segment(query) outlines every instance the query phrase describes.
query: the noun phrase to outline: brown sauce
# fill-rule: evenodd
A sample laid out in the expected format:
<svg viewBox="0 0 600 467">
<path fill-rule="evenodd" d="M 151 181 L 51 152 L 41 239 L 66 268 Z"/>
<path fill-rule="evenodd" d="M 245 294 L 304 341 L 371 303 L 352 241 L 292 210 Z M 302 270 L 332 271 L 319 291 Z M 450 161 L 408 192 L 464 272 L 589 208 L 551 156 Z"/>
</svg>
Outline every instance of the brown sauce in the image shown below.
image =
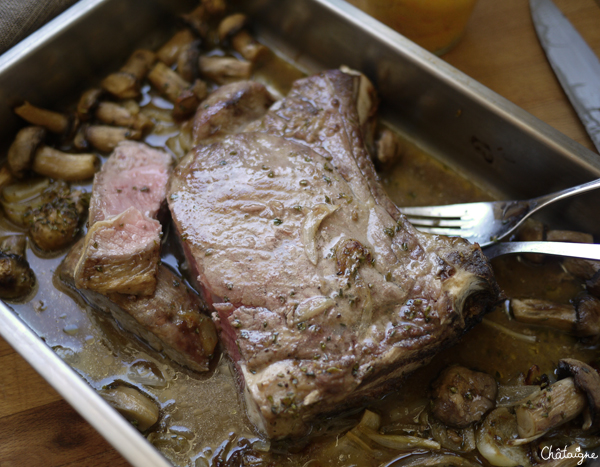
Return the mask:
<svg viewBox="0 0 600 467">
<path fill-rule="evenodd" d="M 29 249 L 27 257 L 38 278 L 38 289 L 26 303 L 12 304 L 13 309 L 68 363 L 93 387 L 98 389 L 115 381 L 122 381 L 137 387 L 160 405 L 161 415 L 158 425 L 145 435 L 170 460 L 177 466 L 202 466 L 231 439 L 246 438 L 258 452 L 265 452 L 269 446 L 255 432 L 245 416 L 229 361 L 224 355 L 217 358 L 209 374 L 197 374 L 180 368 L 133 336 L 125 332 L 108 316 L 85 305 L 82 300 L 67 293 L 54 274 L 63 257 L 46 258 Z M 384 425 L 393 422 L 411 423 L 427 401 L 426 396 L 431 382 L 441 369 L 455 363 L 493 375 L 500 384 L 514 384 L 535 363 L 551 377 L 559 358 L 572 357 L 588 362 L 595 361 L 599 356 L 597 347 L 587 346 L 561 333 L 519 324 L 510 320 L 501 305 L 487 318 L 524 334 L 536 335 L 539 342 L 532 344 L 521 342 L 484 324 L 479 325 L 461 339 L 457 345 L 434 358 L 430 364 L 414 373 L 394 392 L 371 404 L 371 408 L 382 416 Z M 475 186 L 405 140 L 402 158 L 382 180 L 392 199 L 400 206 L 451 203 L 491 199 L 484 190 Z M 297 453 L 298 445 L 291 447 L 291 451 L 280 453 L 285 446 L 275 446 L 264 457 L 281 466 L 379 466 L 405 454 L 386 449 L 370 452 L 350 450 L 339 444 L 339 433 L 356 422 L 359 412 L 327 421 L 314 429 L 332 433 L 314 439 Z M 564 272 L 557 261 L 551 259 L 539 267 L 513 257 L 497 259 L 493 264 L 497 278 L 507 297 L 535 297 L 567 302 L 581 290 L 581 285 Z M 302 76 L 296 69 L 274 55 L 256 72 L 255 77 L 283 96 L 293 81 Z M 166 119 L 145 140 L 151 145 L 165 147 L 167 140 L 178 133 L 178 126 Z M 169 109 L 171 105 L 145 87 L 143 100 L 146 109 Z M 180 262 L 167 240 L 163 261 L 178 269 Z M 16 231 L 4 222 L 1 227 L 2 234 Z M 469 454 L 483 464 L 488 465 L 476 454 Z"/>
</svg>

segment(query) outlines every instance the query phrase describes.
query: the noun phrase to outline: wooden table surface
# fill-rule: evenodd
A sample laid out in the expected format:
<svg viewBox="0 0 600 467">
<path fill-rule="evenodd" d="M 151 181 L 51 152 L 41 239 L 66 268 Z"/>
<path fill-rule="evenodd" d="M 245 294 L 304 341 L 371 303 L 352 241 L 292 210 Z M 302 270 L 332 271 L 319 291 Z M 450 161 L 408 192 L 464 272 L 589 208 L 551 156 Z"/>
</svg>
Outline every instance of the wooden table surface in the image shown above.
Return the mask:
<svg viewBox="0 0 600 467">
<path fill-rule="evenodd" d="M 536 37 L 530 17 L 527 0 L 479 0 L 468 27 L 467 33 L 460 44 L 443 58 L 451 64 L 588 148 L 596 150 L 556 80 Z M 122 467 L 130 465 L 117 453 L 0 337 L 0 467 L 92 467 Z M 593 0 L 554 0 L 576 27 L 600 57 L 600 6 Z"/>
</svg>

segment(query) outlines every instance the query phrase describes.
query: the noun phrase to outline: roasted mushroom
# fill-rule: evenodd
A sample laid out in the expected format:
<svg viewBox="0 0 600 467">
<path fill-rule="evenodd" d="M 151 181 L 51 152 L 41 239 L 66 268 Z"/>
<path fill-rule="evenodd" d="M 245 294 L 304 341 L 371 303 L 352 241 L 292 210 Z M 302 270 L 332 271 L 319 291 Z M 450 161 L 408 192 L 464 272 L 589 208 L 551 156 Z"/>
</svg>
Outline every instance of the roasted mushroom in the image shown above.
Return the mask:
<svg viewBox="0 0 600 467">
<path fill-rule="evenodd" d="M 242 14 L 233 14 L 223 19 L 219 25 L 218 30 L 219 41 L 222 43 L 229 41 L 234 50 L 238 52 L 247 60 L 251 62 L 255 62 L 266 53 L 267 48 L 255 40 L 246 29 L 248 22 L 246 15 Z"/>
<path fill-rule="evenodd" d="M 113 125 L 117 126 L 133 128 L 137 130 L 144 131 L 150 129 L 153 125 L 152 121 L 148 117 L 141 113 L 134 113 L 127 108 L 116 103 L 106 101 L 99 104 L 96 111 L 96 117 L 102 122 L 108 125 Z"/>
<path fill-rule="evenodd" d="M 576 387 L 572 378 L 567 378 L 556 382 L 539 391 L 534 393 L 521 402 L 515 409 L 517 420 L 519 437 L 526 439 L 530 439 L 545 433 L 551 429 L 559 426 L 572 420 L 584 410 L 586 403 L 584 394 Z"/>
<path fill-rule="evenodd" d="M 583 429 L 588 429 L 592 426 L 596 428 L 600 427 L 600 375 L 590 366 L 578 360 L 577 359 L 563 359 L 559 361 L 557 373 L 559 377 L 569 376 L 573 378 L 575 387 L 585 395 L 588 405 L 589 417 Z"/>
<path fill-rule="evenodd" d="M 28 170 L 30 170 L 33 164 L 33 158 L 36 151 L 46 137 L 46 129 L 39 126 L 28 126 L 19 131 L 9 149 L 8 154 L 8 165 L 13 175 L 18 178 L 22 178 Z"/>
<path fill-rule="evenodd" d="M 596 261 L 577 258 L 564 258 L 562 261 L 563 268 L 576 278 L 584 281 L 591 280 L 600 270 L 600 261 Z"/>
<path fill-rule="evenodd" d="M 255 40 L 248 31 L 243 30 L 232 36 L 230 40 L 233 49 L 240 53 L 244 59 L 254 63 L 260 60 L 264 57 L 268 50 L 266 47 Z"/>
<path fill-rule="evenodd" d="M 437 419 L 450 426 L 457 428 L 464 428 L 481 419 L 485 413 L 494 408 L 497 391 L 497 386 L 493 377 L 481 372 L 476 372 L 460 366 L 454 366 L 443 371 L 432 386 L 432 413 Z"/>
<path fill-rule="evenodd" d="M 142 136 L 142 131 L 131 128 L 116 127 L 104 125 L 90 125 L 85 132 L 85 139 L 93 146 L 100 151 L 105 152 L 111 152 L 121 141 L 128 140 L 139 140 Z"/>
<path fill-rule="evenodd" d="M 17 115 L 33 125 L 40 126 L 56 134 L 65 135 L 71 131 L 73 122 L 73 119 L 66 115 L 65 114 L 36 107 L 27 102 L 15 108 L 14 111 Z"/>
<path fill-rule="evenodd" d="M 94 154 L 69 154 L 55 149 L 48 146 L 43 145 L 35 151 L 32 167 L 33 171 L 41 175 L 60 180 L 71 181 L 85 180 L 91 178 L 99 168 L 100 164 L 99 158 Z"/>
<path fill-rule="evenodd" d="M 209 20 L 213 17 L 221 15 L 226 11 L 226 4 L 225 0 L 203 0 L 200 5 L 191 12 L 187 14 L 182 15 L 182 19 L 193 29 L 204 38 L 208 33 L 209 29 Z"/>
<path fill-rule="evenodd" d="M 100 88 L 93 88 L 84 92 L 81 96 L 78 102 L 77 109 L 77 114 L 82 121 L 87 121 L 92 117 L 93 113 L 99 102 L 100 98 L 104 92 L 104 90 Z"/>
<path fill-rule="evenodd" d="M 119 71 L 108 76 L 101 82 L 102 88 L 118 98 L 124 99 L 137 97 L 140 93 L 140 82 L 147 74 L 156 59 L 155 53 L 151 51 L 141 49 L 135 51 L 129 58 L 125 65 Z"/>
<path fill-rule="evenodd" d="M 223 42 L 242 30 L 248 23 L 248 19 L 246 15 L 239 13 L 233 14 L 226 17 L 221 21 L 218 27 L 218 32 L 219 40 Z"/>
<path fill-rule="evenodd" d="M 207 93 L 207 88 L 205 83 L 200 80 L 196 80 L 192 85 L 181 77 L 181 76 L 161 62 L 158 62 L 149 74 L 148 78 L 154 87 L 158 89 L 169 100 L 174 103 L 173 116 L 176 118 L 185 118 L 195 111 L 200 101 L 206 97 Z"/>
<path fill-rule="evenodd" d="M 196 40 L 196 38 L 192 32 L 188 29 L 184 29 L 179 31 L 157 51 L 156 55 L 159 60 L 168 66 L 175 64 L 181 52 L 190 44 Z"/>
<path fill-rule="evenodd" d="M 111 389 L 104 389 L 99 391 L 99 394 L 112 406 L 141 431 L 145 431 L 152 426 L 158 421 L 159 411 L 157 404 L 138 390 L 131 387 L 123 386 L 118 386 Z"/>
<path fill-rule="evenodd" d="M 198 62 L 200 55 L 200 41 L 194 41 L 183 48 L 177 58 L 177 73 L 188 82 L 193 82 L 198 78 L 199 74 Z"/>
<path fill-rule="evenodd" d="M 546 300 L 534 299 L 511 299 L 511 308 L 514 318 L 521 323 L 540 325 L 550 327 L 580 337 L 600 336 L 600 300 L 591 295 L 581 294 L 571 304 L 563 304 Z"/>
<path fill-rule="evenodd" d="M 379 136 L 376 142 L 376 150 L 377 160 L 380 165 L 384 167 L 389 167 L 396 163 L 401 153 L 401 147 L 397 135 L 389 129 L 384 129 Z"/>
<path fill-rule="evenodd" d="M 78 190 L 72 192 L 67 196 L 59 196 L 38 208 L 31 210 L 26 216 L 27 221 L 30 225 L 29 232 L 35 245 L 43 251 L 50 252 L 63 249 L 73 243 L 77 237 L 83 220 L 84 214 L 87 210 L 89 203 L 89 195 Z"/>
<path fill-rule="evenodd" d="M 252 66 L 251 62 L 243 61 L 229 57 L 207 56 L 201 56 L 199 59 L 199 66 L 201 74 L 219 84 L 226 84 L 235 81 L 249 79 L 252 71 Z"/>
<path fill-rule="evenodd" d="M 33 288 L 35 284 L 35 276 L 26 259 L 25 260 L 26 237 L 22 235 L 13 235 L 0 239 L 0 298 L 5 299 L 15 299 L 26 296 Z"/>
<path fill-rule="evenodd" d="M 42 144 L 46 133 L 45 128 L 33 126 L 23 129 L 19 132 L 9 150 L 8 157 L 8 164 L 13 174 L 21 179 L 29 169 L 43 176 L 69 181 L 84 180 L 92 177 L 99 165 L 99 159 L 93 154 L 68 154 Z"/>
</svg>

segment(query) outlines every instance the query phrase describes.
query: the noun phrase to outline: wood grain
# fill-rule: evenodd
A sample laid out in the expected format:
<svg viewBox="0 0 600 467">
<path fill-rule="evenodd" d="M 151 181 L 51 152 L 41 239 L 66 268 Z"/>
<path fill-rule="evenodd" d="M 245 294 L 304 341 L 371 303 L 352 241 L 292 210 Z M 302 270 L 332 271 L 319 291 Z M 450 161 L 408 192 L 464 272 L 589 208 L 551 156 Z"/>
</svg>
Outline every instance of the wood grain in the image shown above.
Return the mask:
<svg viewBox="0 0 600 467">
<path fill-rule="evenodd" d="M 588 148 L 597 151 L 565 95 L 548 62 L 536 35 L 529 11 L 529 2 L 525 0 L 505 0 L 497 3 L 492 0 L 480 0 L 476 6 L 464 37 L 457 47 L 443 57 L 449 63 Z M 600 55 L 600 9 L 593 0 L 555 0 L 555 2 L 596 53 Z"/>
<path fill-rule="evenodd" d="M 594 148 L 553 74 L 535 34 L 526 0 L 479 0 L 463 40 L 458 46 L 444 57 L 446 61 L 590 149 Z M 30 368 L 4 341 L 0 338 L 0 467 L 59 467 L 124 467 L 129 465 Z M 600 55 L 600 9 L 594 0 L 555 0 L 558 5 L 581 33 L 592 48 Z"/>
<path fill-rule="evenodd" d="M 70 465 L 109 465 L 107 461 L 114 466 L 127 466 L 128 464 L 117 455 L 108 443 L 101 438 L 90 425 L 85 422 L 65 401 L 61 400 L 24 411 L 13 415 L 0 418 L 0 467 L 56 467 Z"/>
</svg>

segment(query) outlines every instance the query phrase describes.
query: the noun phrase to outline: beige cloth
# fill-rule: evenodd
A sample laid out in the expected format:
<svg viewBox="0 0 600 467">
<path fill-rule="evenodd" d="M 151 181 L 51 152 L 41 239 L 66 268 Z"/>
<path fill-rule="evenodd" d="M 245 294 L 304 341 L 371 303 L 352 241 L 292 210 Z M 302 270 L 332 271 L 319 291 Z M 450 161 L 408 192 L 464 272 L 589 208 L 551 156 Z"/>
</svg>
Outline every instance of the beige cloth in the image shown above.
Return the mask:
<svg viewBox="0 0 600 467">
<path fill-rule="evenodd" d="M 4 52 L 35 31 L 76 2 L 76 0 L 0 0 L 0 54 Z"/>
</svg>

